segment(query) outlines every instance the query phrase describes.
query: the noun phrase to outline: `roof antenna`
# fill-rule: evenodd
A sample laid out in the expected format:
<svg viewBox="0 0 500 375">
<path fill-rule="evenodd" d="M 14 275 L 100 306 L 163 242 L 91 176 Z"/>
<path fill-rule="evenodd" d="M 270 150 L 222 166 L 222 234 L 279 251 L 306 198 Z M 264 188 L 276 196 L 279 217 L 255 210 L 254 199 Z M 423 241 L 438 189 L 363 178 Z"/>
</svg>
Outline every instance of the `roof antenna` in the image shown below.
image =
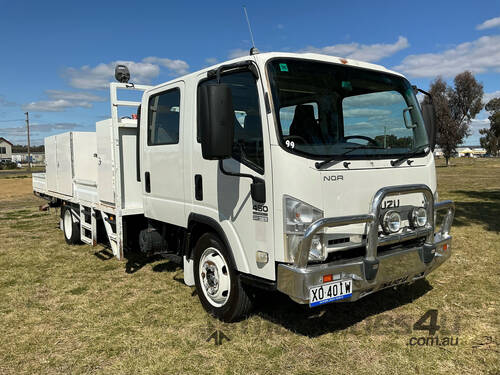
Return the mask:
<svg viewBox="0 0 500 375">
<path fill-rule="evenodd" d="M 250 34 L 252 43 L 252 47 L 250 50 L 250 55 L 254 55 L 259 53 L 259 50 L 255 47 L 255 43 L 253 37 L 253 35 L 247 12 L 246 8 L 247 7 L 243 6 L 244 11 Z"/>
</svg>

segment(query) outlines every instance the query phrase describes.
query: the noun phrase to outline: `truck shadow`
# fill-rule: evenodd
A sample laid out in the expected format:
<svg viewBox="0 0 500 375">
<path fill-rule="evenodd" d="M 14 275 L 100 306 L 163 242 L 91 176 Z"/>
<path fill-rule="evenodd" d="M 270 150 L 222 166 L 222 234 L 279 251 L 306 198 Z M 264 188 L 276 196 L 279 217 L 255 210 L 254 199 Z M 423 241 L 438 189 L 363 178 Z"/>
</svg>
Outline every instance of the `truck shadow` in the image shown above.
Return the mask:
<svg viewBox="0 0 500 375">
<path fill-rule="evenodd" d="M 138 271 L 148 264 L 157 263 L 158 264 L 153 265 L 152 270 L 155 272 L 173 272 L 180 269 L 180 265 L 172 261 L 166 260 L 162 255 L 147 256 L 139 252 L 130 251 L 125 253 L 125 257 L 127 261 L 125 267 L 125 273 L 132 274 Z M 161 263 L 156 262 L 165 261 Z"/>
<path fill-rule="evenodd" d="M 500 232 L 500 190 L 478 191 L 469 191 L 459 190 L 451 192 L 454 194 L 459 194 L 468 198 L 476 199 L 479 201 L 461 201 L 457 199 L 455 203 L 456 207 L 455 216 L 453 226 L 467 226 L 471 224 L 478 224 L 486 226 L 486 230 L 491 231 Z"/>
<path fill-rule="evenodd" d="M 260 295 L 255 308 L 254 314 L 275 324 L 280 325 L 286 329 L 299 334 L 313 338 L 324 334 L 347 329 L 368 318 L 394 309 L 412 302 L 430 291 L 432 287 L 426 279 L 421 279 L 410 285 L 402 285 L 395 290 L 391 288 L 378 292 L 354 302 L 335 303 L 311 309 L 308 305 L 297 304 L 281 293 L 267 293 Z M 396 329 L 403 330 L 400 326 L 389 328 L 387 319 L 380 319 L 384 322 L 373 321 L 370 325 L 372 331 L 381 330 L 392 330 Z M 420 317 L 416 316 L 415 321 Z"/>
</svg>

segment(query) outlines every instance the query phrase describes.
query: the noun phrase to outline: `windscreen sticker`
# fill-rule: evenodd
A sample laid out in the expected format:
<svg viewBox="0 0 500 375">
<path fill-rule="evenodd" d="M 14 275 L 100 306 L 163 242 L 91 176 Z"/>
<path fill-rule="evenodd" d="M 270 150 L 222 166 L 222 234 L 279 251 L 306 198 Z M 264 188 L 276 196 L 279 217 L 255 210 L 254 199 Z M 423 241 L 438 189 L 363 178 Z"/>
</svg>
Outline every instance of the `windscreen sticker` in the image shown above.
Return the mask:
<svg viewBox="0 0 500 375">
<path fill-rule="evenodd" d="M 279 64 L 280 70 L 280 71 L 284 72 L 288 72 L 288 68 L 286 63 L 281 63 Z"/>
</svg>

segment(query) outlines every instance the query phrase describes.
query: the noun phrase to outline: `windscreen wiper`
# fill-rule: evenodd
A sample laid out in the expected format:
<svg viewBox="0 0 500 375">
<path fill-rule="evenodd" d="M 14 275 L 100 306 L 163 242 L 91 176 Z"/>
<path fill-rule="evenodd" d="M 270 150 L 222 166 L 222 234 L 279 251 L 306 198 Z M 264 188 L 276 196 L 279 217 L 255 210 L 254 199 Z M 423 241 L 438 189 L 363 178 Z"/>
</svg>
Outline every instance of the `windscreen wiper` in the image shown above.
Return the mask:
<svg viewBox="0 0 500 375">
<path fill-rule="evenodd" d="M 408 154 L 406 154 L 395 160 L 391 160 L 391 165 L 394 166 L 395 166 L 404 161 L 420 153 L 430 146 L 431 145 L 427 144 L 417 148 L 417 149 L 412 152 Z"/>
<path fill-rule="evenodd" d="M 325 165 L 333 161 L 341 161 L 345 159 L 342 157 L 356 150 L 361 149 L 383 149 L 383 147 L 376 146 L 360 145 L 361 146 L 353 147 L 348 147 L 348 151 L 342 153 L 337 155 L 335 155 L 321 162 L 316 162 L 315 165 L 316 169 L 320 169 Z"/>
</svg>

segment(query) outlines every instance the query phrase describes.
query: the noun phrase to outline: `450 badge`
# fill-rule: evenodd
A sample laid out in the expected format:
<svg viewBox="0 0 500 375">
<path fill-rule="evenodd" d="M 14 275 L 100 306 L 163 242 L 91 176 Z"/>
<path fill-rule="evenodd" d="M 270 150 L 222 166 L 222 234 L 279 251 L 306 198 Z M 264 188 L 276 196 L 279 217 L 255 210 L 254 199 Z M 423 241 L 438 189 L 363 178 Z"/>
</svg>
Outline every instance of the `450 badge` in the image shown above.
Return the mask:
<svg viewBox="0 0 500 375">
<path fill-rule="evenodd" d="M 266 205 L 258 204 L 254 204 L 253 207 L 253 220 L 259 221 L 268 222 L 268 208 Z"/>
</svg>

